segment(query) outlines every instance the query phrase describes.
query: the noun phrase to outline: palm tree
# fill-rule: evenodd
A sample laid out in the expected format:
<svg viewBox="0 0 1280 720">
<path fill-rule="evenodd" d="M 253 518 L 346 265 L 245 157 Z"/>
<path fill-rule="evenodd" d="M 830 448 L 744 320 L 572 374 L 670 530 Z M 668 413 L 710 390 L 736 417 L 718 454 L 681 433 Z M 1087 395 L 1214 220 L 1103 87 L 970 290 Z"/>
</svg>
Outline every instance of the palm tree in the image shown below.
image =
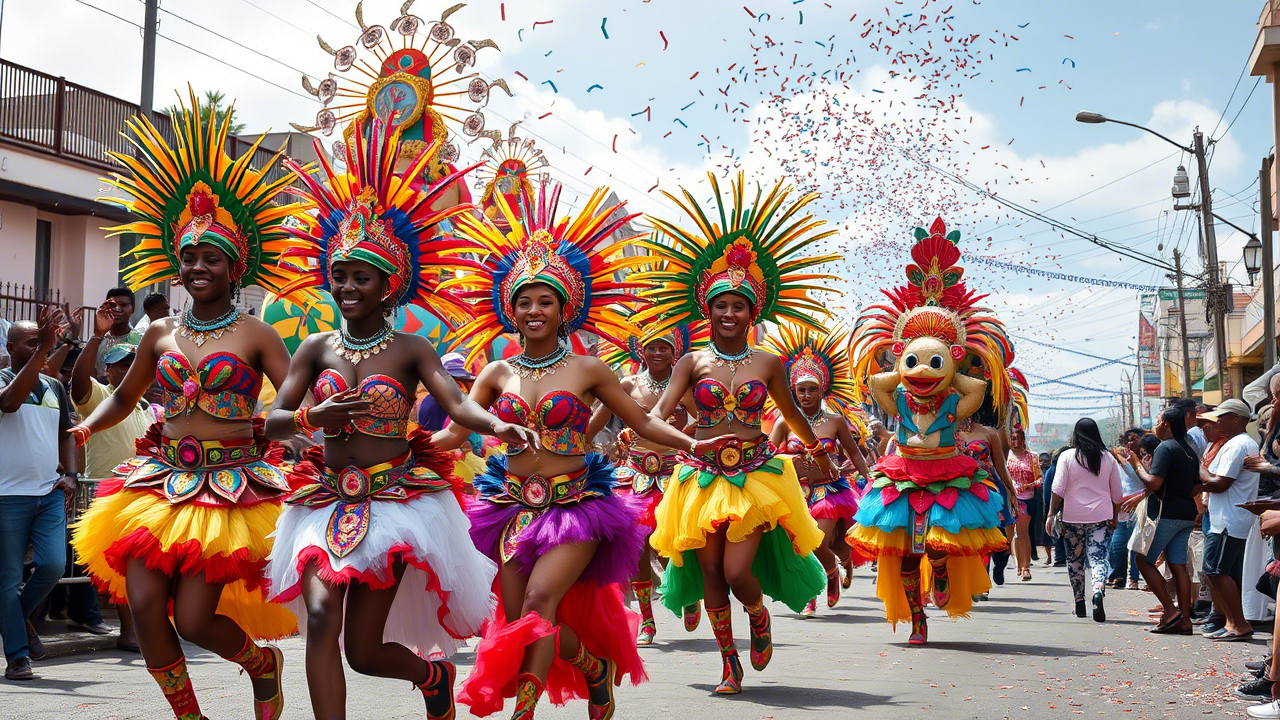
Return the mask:
<svg viewBox="0 0 1280 720">
<path fill-rule="evenodd" d="M 244 123 L 236 122 L 236 112 L 234 107 L 223 107 L 226 97 L 222 91 L 210 90 L 205 92 L 201 107 L 200 117 L 202 124 L 207 124 L 211 112 L 219 125 L 225 121 L 229 123 L 229 134 L 234 136 L 242 133 L 246 127 Z M 181 115 L 182 109 L 174 104 L 165 110 L 171 119 L 175 120 Z"/>
</svg>

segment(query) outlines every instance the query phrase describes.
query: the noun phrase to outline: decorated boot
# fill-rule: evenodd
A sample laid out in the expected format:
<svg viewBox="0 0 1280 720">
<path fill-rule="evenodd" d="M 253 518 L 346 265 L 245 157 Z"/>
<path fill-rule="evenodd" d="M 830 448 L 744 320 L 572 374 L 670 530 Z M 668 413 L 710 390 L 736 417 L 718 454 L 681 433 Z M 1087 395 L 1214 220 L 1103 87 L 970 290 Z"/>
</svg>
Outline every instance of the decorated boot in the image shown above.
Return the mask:
<svg viewBox="0 0 1280 720">
<path fill-rule="evenodd" d="M 579 648 L 573 657 L 568 660 L 569 664 L 578 669 L 583 673 L 588 688 L 589 698 L 589 720 L 610 720 L 615 714 L 615 699 L 613 693 L 617 671 L 616 663 L 610 659 L 597 657 L 588 651 L 580 641 Z"/>
<path fill-rule="evenodd" d="M 180 657 L 176 662 L 168 666 L 156 669 L 148 668 L 148 671 L 160 686 L 174 713 L 176 720 L 202 720 L 203 717 L 190 682 L 186 666 L 185 657 Z"/>
<path fill-rule="evenodd" d="M 834 608 L 837 604 L 841 595 L 840 572 L 839 565 L 835 565 L 827 573 L 827 604 L 829 608 Z"/>
<path fill-rule="evenodd" d="M 517 689 L 515 699 L 515 708 L 510 720 L 533 720 L 535 708 L 544 688 L 544 683 L 531 673 L 524 673 L 517 677 Z"/>
<path fill-rule="evenodd" d="M 699 626 L 702 615 L 702 609 L 701 600 L 691 605 L 684 607 L 683 616 L 684 626 L 687 632 L 693 632 Z"/>
<path fill-rule="evenodd" d="M 763 604 L 763 598 L 753 606 L 744 606 L 748 614 L 751 637 L 751 664 L 756 671 L 763 671 L 771 660 L 773 649 L 771 634 L 771 619 L 768 611 Z"/>
<path fill-rule="evenodd" d="M 809 600 L 804 609 L 800 613 L 801 618 L 813 618 L 816 614 L 816 598 L 814 598 Z"/>
<path fill-rule="evenodd" d="M 272 645 L 258 646 L 247 635 L 244 647 L 228 660 L 241 666 L 246 674 L 255 680 L 263 679 L 273 681 L 275 685 L 275 693 L 269 700 L 254 700 L 255 720 L 276 720 L 282 715 L 284 704 L 282 685 L 282 677 L 283 656 L 279 649 Z"/>
<path fill-rule="evenodd" d="M 853 562 L 852 557 L 842 563 L 844 568 L 843 577 L 841 584 L 842 589 L 847 590 L 851 588 L 853 577 Z"/>
<path fill-rule="evenodd" d="M 654 619 L 652 607 L 652 601 L 653 581 L 632 581 L 632 587 L 639 605 L 641 621 L 636 642 L 637 646 L 646 646 L 652 644 L 656 635 L 656 625 Z"/>
<path fill-rule="evenodd" d="M 940 609 L 944 609 L 950 600 L 950 596 L 947 557 L 939 559 L 929 558 L 933 574 L 932 581 L 932 597 L 934 605 Z"/>
<path fill-rule="evenodd" d="M 918 569 L 909 573 L 903 572 L 901 576 L 904 590 L 912 618 L 912 628 L 908 644 L 917 645 L 926 645 L 928 632 L 927 625 L 927 619 L 924 612 L 920 582 L 920 571 Z"/>
<path fill-rule="evenodd" d="M 744 672 L 734 643 L 731 619 L 731 609 L 729 605 L 722 608 L 707 608 L 707 614 L 721 654 L 723 663 L 722 679 L 714 691 L 718 694 L 737 694 L 741 692 L 741 683 Z"/>
<path fill-rule="evenodd" d="M 428 720 L 455 720 L 456 714 L 453 691 L 457 668 L 451 662 L 440 660 L 428 661 L 428 677 L 422 684 L 416 686 L 424 696 Z"/>
</svg>

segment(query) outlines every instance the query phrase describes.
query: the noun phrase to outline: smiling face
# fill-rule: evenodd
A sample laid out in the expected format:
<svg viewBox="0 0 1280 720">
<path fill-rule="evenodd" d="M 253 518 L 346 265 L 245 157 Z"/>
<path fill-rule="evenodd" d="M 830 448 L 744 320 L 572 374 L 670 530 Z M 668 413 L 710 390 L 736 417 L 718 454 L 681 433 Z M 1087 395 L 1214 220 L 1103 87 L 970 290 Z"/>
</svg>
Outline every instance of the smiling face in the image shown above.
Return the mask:
<svg viewBox="0 0 1280 720">
<path fill-rule="evenodd" d="M 745 336 L 750 327 L 751 314 L 752 310 L 751 304 L 745 296 L 731 292 L 718 294 L 710 303 L 709 314 L 712 330 L 716 337 L 727 340 L 737 339 Z"/>
<path fill-rule="evenodd" d="M 350 260 L 333 263 L 330 275 L 331 293 L 343 317 L 349 322 L 383 312 L 383 299 L 388 291 L 388 275 L 367 262 L 356 260 Z"/>
<path fill-rule="evenodd" d="M 821 389 L 818 383 L 808 380 L 804 380 L 795 385 L 794 392 L 798 405 L 806 414 L 813 415 L 821 406 L 821 402 L 822 398 Z"/>
<path fill-rule="evenodd" d="M 518 330 L 527 340 L 539 340 L 556 337 L 560 326 L 562 303 L 560 296 L 546 283 L 534 283 L 522 287 L 516 294 L 513 304 L 514 319 Z"/>
<path fill-rule="evenodd" d="M 669 342 L 662 340 L 655 340 L 642 347 L 641 354 L 650 372 L 655 372 L 660 375 L 666 373 L 671 367 L 674 362 L 674 349 Z"/>
<path fill-rule="evenodd" d="M 951 354 L 949 346 L 936 338 L 922 337 L 911 341 L 905 348 L 898 360 L 897 367 L 903 385 L 911 394 L 922 397 L 931 397 L 941 393 L 950 387 L 956 371 L 956 363 Z"/>
<path fill-rule="evenodd" d="M 179 276 L 185 289 L 196 303 L 207 303 L 216 301 L 229 295 L 231 287 L 231 260 L 225 252 L 210 243 L 200 243 L 183 248 L 180 255 Z"/>
</svg>

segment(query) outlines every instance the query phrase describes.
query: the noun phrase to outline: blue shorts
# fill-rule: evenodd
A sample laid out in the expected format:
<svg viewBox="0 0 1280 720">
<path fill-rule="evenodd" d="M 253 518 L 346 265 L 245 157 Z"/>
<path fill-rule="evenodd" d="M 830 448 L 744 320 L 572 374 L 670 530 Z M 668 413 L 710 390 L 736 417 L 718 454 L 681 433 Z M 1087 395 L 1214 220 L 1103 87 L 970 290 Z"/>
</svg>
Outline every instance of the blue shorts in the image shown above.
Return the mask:
<svg viewBox="0 0 1280 720">
<path fill-rule="evenodd" d="M 1188 561 L 1188 542 L 1190 535 L 1196 524 L 1193 520 L 1179 520 L 1167 518 L 1161 518 L 1158 522 L 1151 546 L 1145 558 L 1150 564 L 1155 564 L 1163 553 L 1167 563 L 1185 565 Z"/>
</svg>

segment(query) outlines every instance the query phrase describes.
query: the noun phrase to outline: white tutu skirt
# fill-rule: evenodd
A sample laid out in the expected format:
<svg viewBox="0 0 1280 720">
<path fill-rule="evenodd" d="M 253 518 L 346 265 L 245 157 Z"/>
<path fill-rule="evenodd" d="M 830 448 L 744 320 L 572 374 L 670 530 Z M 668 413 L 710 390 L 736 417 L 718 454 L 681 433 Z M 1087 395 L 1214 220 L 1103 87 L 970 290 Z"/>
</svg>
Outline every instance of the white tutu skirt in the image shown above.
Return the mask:
<svg viewBox="0 0 1280 720">
<path fill-rule="evenodd" d="M 377 589 L 394 584 L 393 564 L 402 559 L 407 566 L 388 616 L 383 641 L 400 643 L 425 658 L 437 652 L 450 656 L 469 637 L 476 635 L 497 606 L 492 590 L 498 566 L 475 548 L 469 536 L 470 523 L 452 491 L 426 493 L 407 501 L 374 501 L 370 503 L 368 532 L 348 554 L 340 558 L 329 549 L 326 537 L 334 506 L 285 505 L 276 527 L 274 546 L 265 571 L 274 601 L 287 605 L 301 620 L 307 616 L 301 590 L 301 578 L 308 565 L 315 564 L 320 578 L 333 584 L 363 583 Z M 304 634 L 307 622 L 298 623 Z"/>
</svg>

